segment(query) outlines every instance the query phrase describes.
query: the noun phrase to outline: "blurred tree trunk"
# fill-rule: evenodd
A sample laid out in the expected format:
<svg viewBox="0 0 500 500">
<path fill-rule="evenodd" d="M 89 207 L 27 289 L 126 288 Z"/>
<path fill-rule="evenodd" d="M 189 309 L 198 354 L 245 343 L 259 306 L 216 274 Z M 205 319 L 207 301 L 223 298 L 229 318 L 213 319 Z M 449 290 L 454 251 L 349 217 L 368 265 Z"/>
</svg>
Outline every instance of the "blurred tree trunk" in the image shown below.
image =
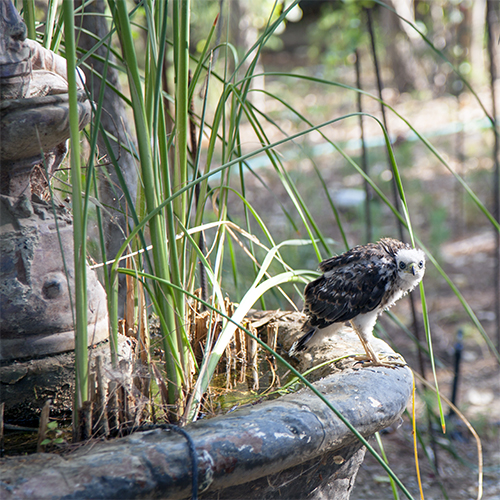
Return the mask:
<svg viewBox="0 0 500 500">
<path fill-rule="evenodd" d="M 384 8 L 378 8 L 380 24 L 384 38 L 383 42 L 387 55 L 387 60 L 393 72 L 393 85 L 397 88 L 400 93 L 415 90 L 422 90 L 429 86 L 423 69 L 414 54 L 414 48 L 410 32 L 411 28 L 405 29 L 403 21 L 396 15 L 388 9 Z M 404 18 L 414 22 L 413 15 L 411 9 L 403 9 L 403 3 L 399 0 L 386 0 L 386 4 Z"/>
<path fill-rule="evenodd" d="M 461 15 L 461 20 L 455 24 L 454 28 L 450 29 L 450 36 L 456 45 L 453 48 L 454 59 L 450 59 L 458 70 L 462 64 L 471 61 L 471 56 L 473 29 L 473 9 L 472 5 L 467 5 L 463 3 L 456 7 Z M 464 85 L 460 78 L 456 75 L 451 82 L 450 94 L 457 95 L 466 90 Z M 465 73 L 462 75 L 470 81 L 471 76 L 471 72 Z"/>
<path fill-rule="evenodd" d="M 497 116 L 497 100 L 496 83 L 499 68 L 498 63 L 498 48 L 500 11 L 498 3 L 491 0 L 487 0 L 486 22 L 488 34 L 488 48 L 490 67 L 491 112 L 493 119 L 494 131 L 493 161 L 494 165 L 493 176 L 493 190 L 492 194 L 493 202 L 493 206 L 492 213 L 497 221 L 500 221 L 500 165 L 499 154 L 500 146 Z M 493 283 L 495 291 L 495 301 L 494 308 L 496 320 L 496 346 L 500 351 L 500 236 L 498 231 L 494 230 L 495 246 L 495 259 L 493 279 Z"/>
<path fill-rule="evenodd" d="M 246 0 L 231 0 L 230 3 L 229 25 L 231 41 L 237 48 L 240 59 L 248 52 L 258 39 L 259 33 L 257 28 L 253 25 L 252 20 L 253 13 L 251 3 Z M 255 106 L 264 111 L 265 101 L 264 95 L 259 92 L 251 92 L 247 95 L 249 100 Z M 250 84 L 250 88 L 255 88 L 264 89 L 266 84 L 263 76 L 252 78 Z M 241 68 L 241 72 L 240 76 L 249 69 L 250 64 L 256 54 L 255 50 L 245 61 Z M 265 72 L 261 62 L 259 61 L 255 67 L 254 74 L 259 74 Z M 224 1 L 221 1 L 221 13 L 224 13 L 222 8 Z"/>
<path fill-rule="evenodd" d="M 251 9 L 247 2 L 238 0 L 233 0 L 230 5 L 230 34 L 232 43 L 238 48 L 240 57 L 247 52 L 256 41 L 258 34 L 257 29 L 252 26 Z M 223 13 L 222 6 L 223 2 L 221 2 L 221 13 Z"/>
<path fill-rule="evenodd" d="M 476 0 L 472 6 L 471 37 L 470 62 L 472 67 L 471 76 L 472 84 L 476 83 L 480 75 L 482 75 L 486 67 L 485 53 L 483 49 L 484 39 L 484 23 L 486 7 L 486 0 Z"/>
<path fill-rule="evenodd" d="M 107 165 L 99 168 L 99 196 L 100 202 L 109 209 L 103 213 L 106 250 L 108 260 L 115 257 L 125 238 L 127 221 L 125 214 L 127 211 L 126 202 L 113 166 Z M 127 138 L 133 137 L 128 126 L 129 121 L 124 104 L 120 97 L 107 85 L 104 91 L 103 111 L 100 120 L 105 130 L 120 141 L 123 146 L 113 141 L 113 152 L 118 162 L 134 204 L 136 200 L 137 182 L 137 173 L 134 158 L 122 147 L 127 145 Z M 76 37 L 78 41 L 78 48 L 87 51 L 91 49 L 108 34 L 109 30 L 106 17 L 104 15 L 106 4 L 104 0 L 96 0 L 85 4 L 83 15 L 75 17 L 75 25 L 77 29 Z M 104 63 L 93 56 L 86 61 L 95 71 L 84 68 L 87 86 L 94 100 L 97 100 L 101 90 L 102 80 L 99 76 L 104 72 Z M 107 69 L 106 79 L 114 88 L 121 89 L 117 70 L 109 65 Z M 99 155 L 101 159 L 100 163 L 107 163 L 107 150 L 100 134 L 98 140 Z M 122 314 L 125 292 L 125 276 L 120 276 L 120 287 L 119 314 Z M 105 59 L 108 51 L 107 46 L 103 45 L 96 50 L 97 55 Z M 82 0 L 75 0 L 75 8 L 82 6 Z M 110 63 L 115 60 L 111 53 L 109 57 Z M 108 172 L 109 177 L 105 175 L 104 168 Z M 96 38 L 86 32 L 95 34 Z"/>
</svg>

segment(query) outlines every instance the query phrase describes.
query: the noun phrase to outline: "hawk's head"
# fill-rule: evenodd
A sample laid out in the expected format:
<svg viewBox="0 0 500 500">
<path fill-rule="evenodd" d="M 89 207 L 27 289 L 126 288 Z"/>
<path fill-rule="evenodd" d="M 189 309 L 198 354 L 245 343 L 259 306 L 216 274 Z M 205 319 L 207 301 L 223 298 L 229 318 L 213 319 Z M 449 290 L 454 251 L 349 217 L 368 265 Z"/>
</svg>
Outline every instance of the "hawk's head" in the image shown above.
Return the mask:
<svg viewBox="0 0 500 500">
<path fill-rule="evenodd" d="M 421 280 L 425 272 L 425 255 L 423 251 L 419 249 L 409 248 L 403 248 L 396 253 L 395 257 L 397 268 L 397 274 L 400 281 L 400 286 L 406 291 L 412 290 Z"/>
</svg>

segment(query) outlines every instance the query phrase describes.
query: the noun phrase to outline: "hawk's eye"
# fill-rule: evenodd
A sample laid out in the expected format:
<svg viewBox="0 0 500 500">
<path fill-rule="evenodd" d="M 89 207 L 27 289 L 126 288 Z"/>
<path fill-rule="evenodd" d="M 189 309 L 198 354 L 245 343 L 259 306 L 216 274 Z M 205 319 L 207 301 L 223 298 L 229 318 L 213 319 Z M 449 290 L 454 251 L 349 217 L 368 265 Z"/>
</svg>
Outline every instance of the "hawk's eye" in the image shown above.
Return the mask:
<svg viewBox="0 0 500 500">
<path fill-rule="evenodd" d="M 420 261 L 418 265 L 421 270 L 424 266 L 424 261 Z"/>
<path fill-rule="evenodd" d="M 403 270 L 406 268 L 406 263 L 402 261 L 399 263 L 399 267 L 402 271 Z"/>
</svg>

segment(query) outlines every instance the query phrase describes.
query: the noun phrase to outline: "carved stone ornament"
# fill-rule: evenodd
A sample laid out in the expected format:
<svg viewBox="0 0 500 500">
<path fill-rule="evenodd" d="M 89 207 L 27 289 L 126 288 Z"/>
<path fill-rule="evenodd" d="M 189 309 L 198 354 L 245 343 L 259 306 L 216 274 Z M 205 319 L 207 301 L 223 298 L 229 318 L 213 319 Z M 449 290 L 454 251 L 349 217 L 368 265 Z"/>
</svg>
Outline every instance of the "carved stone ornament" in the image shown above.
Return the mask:
<svg viewBox="0 0 500 500">
<path fill-rule="evenodd" d="M 26 26 L 10 0 L 0 0 L 0 266 L 0 331 L 1 335 L 0 360 L 34 357 L 71 350 L 74 346 L 72 300 L 74 289 L 73 227 L 69 209 L 61 202 L 44 200 L 32 193 L 30 179 L 33 167 L 37 165 L 48 178 L 64 159 L 67 151 L 66 142 L 69 137 L 69 110 L 67 88 L 66 60 L 26 37 Z M 107 337 L 108 325 L 105 293 L 94 272 L 89 270 L 87 274 L 88 288 L 88 322 L 89 344 L 99 342 Z M 85 94 L 83 72 L 78 72 L 79 87 L 78 104 L 80 128 L 85 127 L 91 120 L 91 106 Z"/>
</svg>

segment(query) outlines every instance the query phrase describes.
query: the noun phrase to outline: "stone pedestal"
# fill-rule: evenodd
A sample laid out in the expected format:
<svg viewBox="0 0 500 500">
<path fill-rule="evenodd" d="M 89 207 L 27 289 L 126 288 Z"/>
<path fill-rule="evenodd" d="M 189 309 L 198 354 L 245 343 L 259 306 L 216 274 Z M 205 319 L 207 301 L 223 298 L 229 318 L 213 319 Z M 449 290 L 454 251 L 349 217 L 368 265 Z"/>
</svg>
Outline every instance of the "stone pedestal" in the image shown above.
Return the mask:
<svg viewBox="0 0 500 500">
<path fill-rule="evenodd" d="M 72 412 L 75 387 L 75 357 L 73 351 L 35 359 L 19 360 L 3 363 L 0 367 L 0 403 L 5 403 L 4 418 L 6 423 L 18 425 L 38 426 L 38 422 L 42 408 L 47 400 L 51 400 L 51 418 L 69 418 Z M 119 371 L 112 369 L 109 343 L 104 342 L 89 349 L 89 373 L 96 373 L 96 356 L 101 356 L 103 363 L 103 382 L 107 385 L 110 380 L 115 380 L 127 387 L 131 385 L 135 358 L 133 341 L 129 337 L 119 336 L 118 351 L 121 363 Z"/>
<path fill-rule="evenodd" d="M 32 201 L 23 196 L 17 198 L 0 195 L 0 332 L 2 340 L 0 347 L 0 361 L 22 358 L 37 357 L 64 352 L 74 349 L 73 311 L 74 281 L 73 227 L 70 213 L 64 206 L 54 207 L 49 203 L 36 198 Z M 87 275 L 88 311 L 88 345 L 97 344 L 108 337 L 108 319 L 105 293 L 94 272 L 89 269 Z"/>
<path fill-rule="evenodd" d="M 0 0 L 0 327 L 1 401 L 5 403 L 5 420 L 30 419 L 37 410 L 38 395 L 47 394 L 59 402 L 68 397 L 62 386 L 70 390 L 75 375 L 65 371 L 67 365 L 58 363 L 54 356 L 74 349 L 74 304 L 75 276 L 72 219 L 68 208 L 56 198 L 49 203 L 32 194 L 31 177 L 33 168 L 37 165 L 48 181 L 67 153 L 67 141 L 70 136 L 67 67 L 65 59 L 27 38 L 25 24 L 10 0 Z M 87 277 L 88 313 L 88 345 L 102 342 L 108 335 L 107 305 L 104 290 L 93 272 L 88 269 Z M 84 90 L 84 74 L 77 70 L 77 110 L 80 131 L 91 121 L 91 104 Z M 61 372 L 69 380 L 60 383 Z M 27 394 L 21 388 L 25 383 Z"/>
</svg>

